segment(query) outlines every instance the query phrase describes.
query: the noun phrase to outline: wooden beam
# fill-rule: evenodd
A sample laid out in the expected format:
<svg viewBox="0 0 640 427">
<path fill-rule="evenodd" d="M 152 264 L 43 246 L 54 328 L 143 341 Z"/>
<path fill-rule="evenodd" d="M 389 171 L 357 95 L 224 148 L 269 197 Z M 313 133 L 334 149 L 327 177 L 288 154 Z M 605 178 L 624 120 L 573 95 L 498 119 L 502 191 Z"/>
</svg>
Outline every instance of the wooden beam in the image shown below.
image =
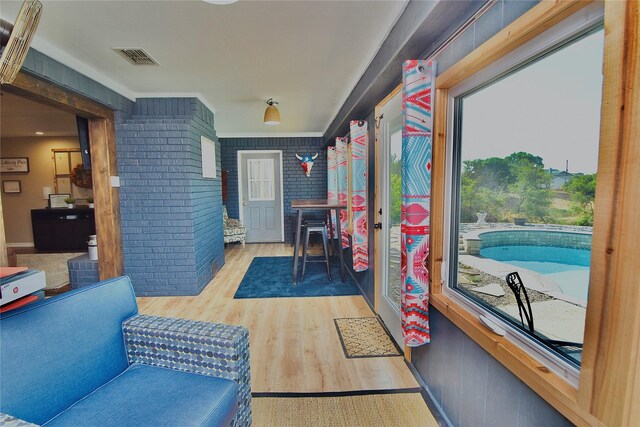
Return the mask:
<svg viewBox="0 0 640 427">
<path fill-rule="evenodd" d="M 441 271 L 443 259 L 444 223 L 444 205 L 445 201 L 444 194 L 446 175 L 447 118 L 448 94 L 448 89 L 436 89 L 435 98 L 432 163 L 432 176 L 431 203 L 433 208 L 431 209 L 429 268 L 430 291 L 437 294 L 441 293 Z"/>
<path fill-rule="evenodd" d="M 89 128 L 92 164 L 92 174 L 94 190 L 96 230 L 98 238 L 99 270 L 101 280 L 122 275 L 123 271 L 122 240 L 121 234 L 119 189 L 111 187 L 111 176 L 118 176 L 117 168 L 114 125 L 112 120 L 105 119 L 90 119 Z"/>
<path fill-rule="evenodd" d="M 0 198 L 0 266 L 8 266 L 8 258 L 5 232 L 4 221 L 2 220 L 3 216 L 2 200 Z"/>
<path fill-rule="evenodd" d="M 605 425 L 640 425 L 640 309 L 640 293 L 638 289 L 640 274 L 640 265 L 637 261 L 637 238 L 640 233 L 640 2 L 636 0 L 605 2 L 605 27 L 604 80 L 600 151 L 591 268 L 591 281 L 599 284 L 593 293 L 590 287 L 585 334 L 585 343 L 579 400 Z"/>
<path fill-rule="evenodd" d="M 96 230 L 98 235 L 99 269 L 101 280 L 123 274 L 122 242 L 120 218 L 119 189 L 111 187 L 111 176 L 118 176 L 117 168 L 114 121 L 113 111 L 92 100 L 45 81 L 21 72 L 11 85 L 4 85 L 2 89 L 28 99 L 54 107 L 89 119 L 89 129 L 92 166 L 93 189 L 96 206 L 95 212 Z"/>
<path fill-rule="evenodd" d="M 3 90 L 14 93 L 20 96 L 37 102 L 46 104 L 65 111 L 88 118 L 107 118 L 113 121 L 113 114 L 112 110 L 102 106 L 96 102 L 85 97 L 71 92 L 53 84 L 20 72 L 12 84 L 3 86 Z"/>
</svg>

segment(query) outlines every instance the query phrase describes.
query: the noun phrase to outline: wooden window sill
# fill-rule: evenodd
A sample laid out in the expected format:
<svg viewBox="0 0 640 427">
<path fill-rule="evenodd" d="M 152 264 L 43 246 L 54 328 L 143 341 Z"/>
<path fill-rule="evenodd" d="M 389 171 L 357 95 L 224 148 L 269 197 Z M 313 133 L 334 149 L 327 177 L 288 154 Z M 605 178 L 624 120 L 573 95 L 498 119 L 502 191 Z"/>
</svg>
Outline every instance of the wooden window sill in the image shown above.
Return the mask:
<svg viewBox="0 0 640 427">
<path fill-rule="evenodd" d="M 515 343 L 507 338 L 496 335 L 482 325 L 478 318 L 458 303 L 444 294 L 437 293 L 431 295 L 430 301 L 432 305 L 493 357 L 506 367 L 521 380 L 530 387 L 572 422 L 578 425 L 599 425 L 598 420 L 578 404 L 578 390 L 531 356 Z"/>
</svg>

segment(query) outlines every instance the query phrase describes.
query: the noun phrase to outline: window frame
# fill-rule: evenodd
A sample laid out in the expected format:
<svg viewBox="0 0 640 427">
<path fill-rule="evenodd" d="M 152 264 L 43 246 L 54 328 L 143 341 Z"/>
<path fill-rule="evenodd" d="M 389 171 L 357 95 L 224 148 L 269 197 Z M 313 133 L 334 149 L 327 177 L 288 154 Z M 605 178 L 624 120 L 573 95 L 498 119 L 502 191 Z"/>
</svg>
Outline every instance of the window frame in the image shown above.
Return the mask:
<svg viewBox="0 0 640 427">
<path fill-rule="evenodd" d="M 557 24 L 595 3 L 588 1 L 562 1 L 539 3 L 482 45 L 438 76 L 435 91 L 431 229 L 432 241 L 429 264 L 431 275 L 431 305 L 572 422 L 579 425 L 628 425 L 640 422 L 640 410 L 637 405 L 637 391 L 640 387 L 640 375 L 630 374 L 640 372 L 638 336 L 630 338 L 629 331 L 640 331 L 640 294 L 635 291 L 640 273 L 640 265 L 629 258 L 636 244 L 636 237 L 640 232 L 640 214 L 634 201 L 640 197 L 640 177 L 633 165 L 640 162 L 640 150 L 638 146 L 640 96 L 636 88 L 640 86 L 639 45 L 629 40 L 637 40 L 640 29 L 638 18 L 638 2 L 604 2 L 604 21 L 605 33 L 604 72 L 598 173 L 599 177 L 596 201 L 598 208 L 594 221 L 590 289 L 580 381 L 577 387 L 557 375 L 511 340 L 492 333 L 462 304 L 445 293 L 440 281 L 448 279 L 443 275 L 444 249 L 440 243 L 444 241 L 445 204 L 446 151 L 449 128 L 447 110 L 451 108 L 449 91 L 457 84 L 505 56 Z"/>
<path fill-rule="evenodd" d="M 485 68 L 450 88 L 448 92 L 446 166 L 445 205 L 443 240 L 442 239 L 444 260 L 441 276 L 447 279 L 446 285 L 442 287 L 442 293 L 462 305 L 476 317 L 484 316 L 504 331 L 506 337 L 516 343 L 530 355 L 576 388 L 579 382 L 580 368 L 557 352 L 552 350 L 523 329 L 508 321 L 456 288 L 454 275 L 456 271 L 449 260 L 458 259 L 454 253 L 458 248 L 459 231 L 452 228 L 460 223 L 455 217 L 460 208 L 460 194 L 461 162 L 459 148 L 461 143 L 458 139 L 461 128 L 463 115 L 460 107 L 463 97 L 481 90 L 541 59 L 602 28 L 605 11 L 594 4 L 551 28 Z"/>
</svg>

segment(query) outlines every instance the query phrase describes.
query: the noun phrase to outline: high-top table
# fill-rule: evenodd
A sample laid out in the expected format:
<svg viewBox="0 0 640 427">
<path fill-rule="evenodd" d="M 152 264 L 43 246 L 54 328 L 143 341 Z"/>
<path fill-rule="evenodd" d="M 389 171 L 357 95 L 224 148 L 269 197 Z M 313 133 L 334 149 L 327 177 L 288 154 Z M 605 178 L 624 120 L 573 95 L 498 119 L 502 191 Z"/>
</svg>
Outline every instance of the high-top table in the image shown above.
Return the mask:
<svg viewBox="0 0 640 427">
<path fill-rule="evenodd" d="M 341 227 L 339 217 L 340 210 L 347 209 L 347 205 L 338 203 L 337 201 L 333 202 L 326 199 L 301 199 L 297 200 L 292 200 L 291 207 L 297 211 L 296 231 L 294 245 L 293 283 L 297 283 L 299 250 L 300 244 L 300 239 L 303 211 L 317 211 L 321 210 L 329 212 L 336 209 L 337 215 L 336 226 L 338 246 L 338 251 L 340 266 L 341 281 L 344 281 L 345 274 L 343 256 L 341 232 Z M 329 233 L 331 233 L 332 223 L 331 215 L 329 215 Z M 333 236 L 330 236 L 331 245 L 334 244 Z M 335 254 L 335 245 L 333 251 Z"/>
</svg>

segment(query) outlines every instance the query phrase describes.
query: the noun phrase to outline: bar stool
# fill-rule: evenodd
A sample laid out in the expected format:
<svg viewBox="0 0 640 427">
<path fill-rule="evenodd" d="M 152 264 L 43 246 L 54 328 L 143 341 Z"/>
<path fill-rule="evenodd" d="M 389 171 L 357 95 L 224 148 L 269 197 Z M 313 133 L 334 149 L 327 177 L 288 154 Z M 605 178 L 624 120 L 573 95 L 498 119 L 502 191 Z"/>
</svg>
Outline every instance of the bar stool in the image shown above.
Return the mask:
<svg viewBox="0 0 640 427">
<path fill-rule="evenodd" d="M 322 221 L 314 222 L 309 221 L 304 226 L 304 232 L 305 234 L 303 246 L 303 265 L 301 278 L 301 282 L 303 281 L 306 268 L 309 238 L 311 233 L 322 233 L 324 261 L 320 260 L 308 261 L 311 262 L 325 262 L 326 264 L 329 280 L 332 280 L 330 269 L 328 247 L 328 236 L 326 223 Z"/>
</svg>

